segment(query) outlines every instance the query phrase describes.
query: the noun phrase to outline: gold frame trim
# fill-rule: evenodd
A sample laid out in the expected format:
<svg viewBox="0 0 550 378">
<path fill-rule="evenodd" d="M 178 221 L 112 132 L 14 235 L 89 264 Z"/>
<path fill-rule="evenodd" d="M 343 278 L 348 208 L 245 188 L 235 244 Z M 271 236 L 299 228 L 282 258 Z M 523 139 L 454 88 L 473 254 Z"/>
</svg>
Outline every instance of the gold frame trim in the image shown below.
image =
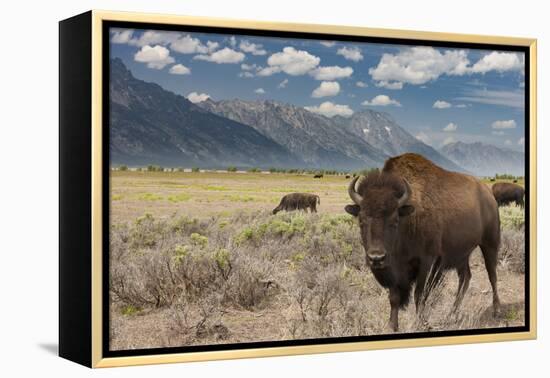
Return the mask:
<svg viewBox="0 0 550 378">
<path fill-rule="evenodd" d="M 107 367 L 199 361 L 324 353 L 396 348 L 505 341 L 537 339 L 536 327 L 536 278 L 537 192 L 536 165 L 537 77 L 537 39 L 418 31 L 312 24 L 302 24 L 225 19 L 204 17 L 119 12 L 93 10 L 92 17 L 92 178 L 92 367 Z M 414 39 L 420 40 L 508 45 L 529 47 L 530 61 L 530 107 L 529 111 L 530 127 L 530 224 L 531 230 L 530 237 L 530 331 L 498 334 L 458 336 L 346 343 L 215 351 L 103 358 L 102 353 L 102 176 L 102 21 L 121 21 L 198 26 L 205 26 L 274 31 L 286 31 L 308 33 Z"/>
</svg>

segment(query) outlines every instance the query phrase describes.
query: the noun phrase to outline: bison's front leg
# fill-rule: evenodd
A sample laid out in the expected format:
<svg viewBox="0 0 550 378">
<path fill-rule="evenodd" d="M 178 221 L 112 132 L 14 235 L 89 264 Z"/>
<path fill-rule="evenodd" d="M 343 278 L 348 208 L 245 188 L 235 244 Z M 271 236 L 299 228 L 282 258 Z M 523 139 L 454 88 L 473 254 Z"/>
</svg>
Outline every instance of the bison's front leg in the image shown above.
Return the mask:
<svg viewBox="0 0 550 378">
<path fill-rule="evenodd" d="M 398 316 L 400 301 L 401 301 L 400 294 L 397 288 L 390 288 L 389 294 L 390 308 L 391 306 L 389 325 L 392 331 L 397 332 L 398 330 Z"/>
</svg>

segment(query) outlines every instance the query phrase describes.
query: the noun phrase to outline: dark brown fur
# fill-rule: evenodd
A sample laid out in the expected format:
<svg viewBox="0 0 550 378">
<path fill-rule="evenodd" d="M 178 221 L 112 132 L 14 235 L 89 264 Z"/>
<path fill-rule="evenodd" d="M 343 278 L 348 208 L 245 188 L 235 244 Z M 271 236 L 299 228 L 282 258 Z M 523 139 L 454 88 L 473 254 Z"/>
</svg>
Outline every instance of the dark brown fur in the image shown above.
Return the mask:
<svg viewBox="0 0 550 378">
<path fill-rule="evenodd" d="M 510 183 L 497 183 L 492 186 L 492 191 L 495 198 L 497 202 L 498 206 L 503 206 L 508 204 L 514 202 L 519 206 L 524 207 L 524 197 L 525 193 L 524 188 L 516 184 Z"/>
<path fill-rule="evenodd" d="M 444 270 L 456 268 L 459 278 L 459 287 L 455 303 L 455 310 L 459 306 L 468 287 L 470 278 L 469 256 L 476 247 L 480 246 L 493 290 L 493 300 L 494 312 L 498 311 L 500 305 L 497 289 L 496 271 L 497 255 L 500 242 L 500 223 L 497 205 L 488 187 L 472 176 L 446 171 L 419 155 L 410 153 L 388 159 L 381 173 L 373 173 L 360 182 L 356 191 L 362 197 L 359 205 L 346 205 L 346 211 L 358 217 L 362 241 L 366 252 L 367 262 L 379 283 L 388 288 L 391 308 L 390 325 L 394 330 L 398 330 L 398 309 L 407 305 L 413 284 L 415 288 L 414 296 L 417 312 L 420 312 L 430 291 L 440 280 Z M 407 191 L 404 180 L 408 181 L 410 197 L 398 208 L 398 199 Z"/>
<path fill-rule="evenodd" d="M 289 211 L 298 210 L 302 210 L 307 211 L 308 207 L 313 214 L 317 212 L 316 206 L 320 203 L 320 198 L 318 195 L 305 193 L 291 193 L 284 196 L 281 200 L 278 206 L 273 210 L 273 215 L 282 210 Z"/>
</svg>

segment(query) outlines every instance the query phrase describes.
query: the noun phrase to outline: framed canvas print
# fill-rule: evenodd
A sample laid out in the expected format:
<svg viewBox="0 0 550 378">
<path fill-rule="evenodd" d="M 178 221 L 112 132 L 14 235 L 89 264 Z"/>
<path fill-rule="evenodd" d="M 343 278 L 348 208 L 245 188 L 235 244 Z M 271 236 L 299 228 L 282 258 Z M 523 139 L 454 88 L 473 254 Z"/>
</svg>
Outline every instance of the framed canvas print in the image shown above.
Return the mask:
<svg viewBox="0 0 550 378">
<path fill-rule="evenodd" d="M 90 367 L 98 367 L 525 339 L 536 338 L 536 41 L 531 39 L 388 30 L 354 27 L 256 22 L 177 16 L 92 11 L 60 22 L 60 356 Z"/>
</svg>

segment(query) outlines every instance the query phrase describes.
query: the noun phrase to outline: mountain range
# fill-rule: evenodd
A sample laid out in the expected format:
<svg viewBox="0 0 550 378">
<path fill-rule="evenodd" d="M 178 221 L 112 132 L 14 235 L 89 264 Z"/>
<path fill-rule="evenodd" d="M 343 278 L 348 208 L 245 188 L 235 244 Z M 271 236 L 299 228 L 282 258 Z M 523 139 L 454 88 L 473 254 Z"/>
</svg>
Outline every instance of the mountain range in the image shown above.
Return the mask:
<svg viewBox="0 0 550 378">
<path fill-rule="evenodd" d="M 454 149 L 449 145 L 439 151 L 417 139 L 400 126 L 389 114 L 370 110 L 357 111 L 350 117 L 335 116 L 330 118 L 309 111 L 304 108 L 271 100 L 249 101 L 238 99 L 215 101 L 208 99 L 196 104 L 153 83 L 149 83 L 135 78 L 119 58 L 110 61 L 110 148 L 112 164 L 140 165 L 157 164 L 176 167 L 186 167 L 223 168 L 228 166 L 247 167 L 313 168 L 347 170 L 381 167 L 387 158 L 407 152 L 419 153 L 441 166 L 452 171 L 468 171 L 479 174 L 491 168 L 470 156 L 465 156 L 460 152 L 464 147 Z M 498 151 L 499 157 L 513 151 Z M 517 160 L 513 153 L 509 158 L 500 160 Z M 475 155 L 483 159 L 482 150 Z M 497 159 L 486 155 L 485 160 Z M 487 151 L 499 150 L 495 147 Z"/>
<path fill-rule="evenodd" d="M 478 142 L 473 143 L 455 142 L 445 145 L 440 149 L 441 153 L 465 169 L 480 176 L 493 176 L 498 173 L 500 174 L 505 173 L 520 176 L 524 175 L 525 165 L 525 157 L 523 153 Z"/>
<path fill-rule="evenodd" d="M 284 147 L 261 134 L 249 126 L 221 117 L 193 104 L 184 97 L 165 90 L 157 84 L 149 83 L 136 79 L 126 67 L 120 59 L 113 59 L 110 65 L 110 142 L 111 162 L 115 164 L 141 165 L 154 164 L 173 166 L 191 166 L 214 167 L 222 165 L 273 166 L 288 167 L 303 163 L 299 157 L 295 156 Z"/>
</svg>

